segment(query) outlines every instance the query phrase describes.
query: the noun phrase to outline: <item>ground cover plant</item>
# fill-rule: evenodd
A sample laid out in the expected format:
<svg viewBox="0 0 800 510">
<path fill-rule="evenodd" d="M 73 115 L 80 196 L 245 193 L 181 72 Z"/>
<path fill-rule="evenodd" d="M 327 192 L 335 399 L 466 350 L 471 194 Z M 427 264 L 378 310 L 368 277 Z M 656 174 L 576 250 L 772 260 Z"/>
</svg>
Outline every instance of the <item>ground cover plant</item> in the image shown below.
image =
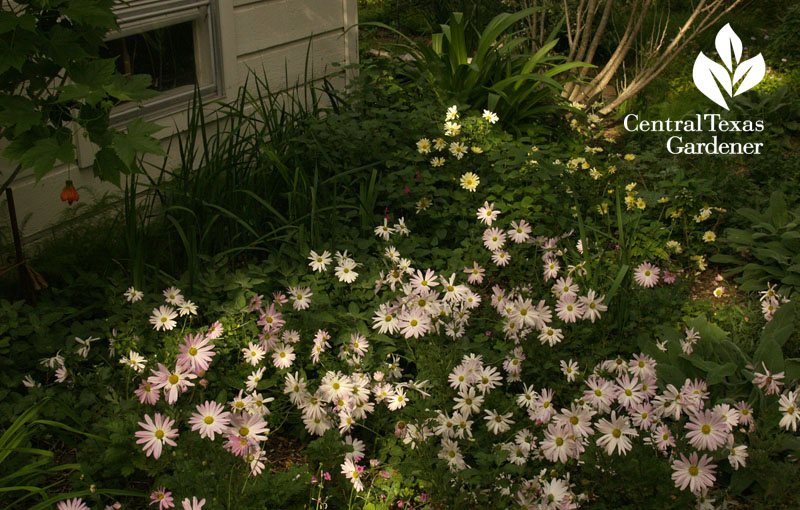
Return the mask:
<svg viewBox="0 0 800 510">
<path fill-rule="evenodd" d="M 492 108 L 490 86 L 457 98 L 445 83 L 410 74 L 404 61 L 379 57 L 363 61 L 360 76 L 348 92 L 329 91 L 330 106 L 280 107 L 266 84 L 219 110 L 230 112 L 228 125 L 183 142 L 181 166 L 148 183 L 141 175 L 128 180 L 124 213 L 109 226 L 95 226 L 109 260 L 90 269 L 75 257 L 43 251 L 51 284 L 35 306 L 15 299 L 0 300 L 0 500 L 6 508 L 110 509 L 449 508 L 617 509 L 622 508 L 792 508 L 797 506 L 800 357 L 795 286 L 796 191 L 754 176 L 766 163 L 753 162 L 749 182 L 764 196 L 742 200 L 727 193 L 719 161 L 697 157 L 687 163 L 660 157 L 639 135 L 621 136 L 616 119 L 562 99 L 558 82 L 536 89 L 549 105 L 547 130 Z M 757 92 L 751 99 L 785 100 L 772 89 Z M 150 187 L 149 203 L 136 202 L 137 186 Z M 467 62 L 455 61 L 455 74 L 473 72 Z M 88 254 L 91 234 L 79 246 Z"/>
</svg>

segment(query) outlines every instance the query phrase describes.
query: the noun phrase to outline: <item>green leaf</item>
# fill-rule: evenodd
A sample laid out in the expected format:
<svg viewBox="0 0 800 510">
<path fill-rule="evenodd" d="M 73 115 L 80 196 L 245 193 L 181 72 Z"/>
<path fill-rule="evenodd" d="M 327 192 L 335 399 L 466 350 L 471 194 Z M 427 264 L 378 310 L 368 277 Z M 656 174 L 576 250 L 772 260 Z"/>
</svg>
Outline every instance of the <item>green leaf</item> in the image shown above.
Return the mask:
<svg viewBox="0 0 800 510">
<path fill-rule="evenodd" d="M 682 371 L 673 365 L 665 364 L 659 364 L 657 367 L 658 376 L 666 383 L 679 387 L 684 383 L 687 377 Z"/>
<path fill-rule="evenodd" d="M 707 384 L 712 385 L 717 384 L 723 381 L 725 377 L 731 376 L 736 373 L 737 367 L 734 363 L 728 362 L 723 365 L 719 365 L 707 373 L 706 380 Z"/>
<path fill-rule="evenodd" d="M 128 169 L 124 162 L 118 157 L 115 151 L 110 148 L 103 148 L 95 154 L 93 168 L 95 176 L 102 180 L 110 182 L 119 187 L 121 181 L 120 174 L 127 171 Z"/>
<path fill-rule="evenodd" d="M 688 327 L 695 329 L 700 335 L 701 340 L 713 342 L 720 342 L 728 339 L 728 337 L 724 330 L 707 320 L 705 314 L 702 314 L 696 318 L 687 321 L 686 323 Z"/>
<path fill-rule="evenodd" d="M 773 372 L 779 372 L 784 370 L 784 364 L 782 352 L 780 347 L 775 341 L 770 338 L 765 338 L 760 341 L 755 353 L 754 354 L 754 359 L 756 370 L 759 370 L 762 362 L 766 365 L 767 369 Z"/>
<path fill-rule="evenodd" d="M 14 126 L 14 134 L 18 135 L 32 127 L 39 125 L 42 119 L 42 114 L 37 109 L 35 103 L 25 97 L 13 95 L 3 94 L 0 97 L 0 125 L 8 127 Z"/>
<path fill-rule="evenodd" d="M 800 358 L 788 358 L 784 360 L 785 364 L 786 378 L 790 381 L 800 379 Z"/>
<path fill-rule="evenodd" d="M 37 39 L 37 35 L 27 31 L 14 30 L 13 33 L 8 33 L 0 36 L 0 41 L 3 45 L 3 49 L 0 53 L 0 74 L 6 73 L 9 69 L 14 68 L 21 72 L 30 55 L 35 54 Z"/>
<path fill-rule="evenodd" d="M 36 182 L 53 169 L 57 160 L 67 164 L 75 162 L 75 148 L 71 140 L 56 136 L 36 140 L 31 145 L 30 138 L 16 140 L 10 144 L 3 153 L 8 158 L 19 162 L 24 169 L 33 168 Z"/>
<path fill-rule="evenodd" d="M 138 118 L 130 122 L 127 127 L 127 133 L 118 132 L 113 135 L 112 142 L 112 146 L 119 157 L 129 168 L 133 169 L 137 153 L 150 153 L 160 155 L 164 154 L 159 142 L 151 135 L 165 128 L 152 123 L 145 122 Z"/>
<path fill-rule="evenodd" d="M 140 101 L 154 97 L 160 94 L 158 91 L 148 89 L 153 79 L 148 75 L 141 74 L 129 76 L 125 76 L 117 74 L 113 78 L 110 83 L 106 84 L 103 88 L 109 95 L 121 101 Z"/>
<path fill-rule="evenodd" d="M 766 326 L 761 336 L 761 339 L 770 338 L 779 346 L 783 346 L 794 330 L 795 306 L 793 302 L 782 304 L 774 314 L 773 318 Z"/>
</svg>

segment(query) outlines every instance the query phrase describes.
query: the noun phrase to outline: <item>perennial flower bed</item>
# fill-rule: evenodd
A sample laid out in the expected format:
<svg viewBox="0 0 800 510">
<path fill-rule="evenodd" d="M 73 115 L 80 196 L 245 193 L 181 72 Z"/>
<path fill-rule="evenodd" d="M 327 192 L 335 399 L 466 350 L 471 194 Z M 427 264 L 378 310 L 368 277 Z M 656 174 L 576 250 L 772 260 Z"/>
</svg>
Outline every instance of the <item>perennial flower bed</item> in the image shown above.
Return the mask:
<svg viewBox="0 0 800 510">
<path fill-rule="evenodd" d="M 147 497 L 123 499 L 131 508 L 264 508 L 257 498 L 285 483 L 281 498 L 267 507 L 451 508 L 458 501 L 474 507 L 557 509 L 604 508 L 604 484 L 648 483 L 649 498 L 666 497 L 675 508 L 732 504 L 756 481 L 748 466 L 754 451 L 762 466 L 770 443 L 796 445 L 798 415 L 797 362 L 784 359 L 781 348 L 793 333 L 795 305 L 772 284 L 761 293 L 763 331 L 754 352 L 745 352 L 704 315 L 681 321 L 659 311 L 658 296 L 706 264 L 705 248 L 716 236 L 701 224 L 722 210 L 668 190 L 622 180 L 637 158 L 587 144 L 580 157 L 562 147 L 523 147 L 523 167 L 557 174 L 568 217 L 554 219 L 528 199 L 506 194 L 503 178 L 528 179 L 502 174 L 508 139 L 491 110 L 471 116 L 454 106 L 447 110 L 440 136 L 422 138 L 406 153 L 411 165 L 396 172 L 395 205 L 416 201 L 405 216 L 393 219 L 390 206 L 372 238 L 346 239 L 337 246 L 310 247 L 286 264 L 272 259 L 232 274 L 216 290 L 197 297 L 176 287 L 116 290 L 114 316 L 92 323 L 41 362 L 41 370 L 23 380 L 32 395 L 70 393 L 79 408 L 87 392 L 103 392 L 78 458 L 91 465 L 86 477 L 108 487 L 128 480 Z M 303 465 L 281 470 L 272 464 L 276 437 L 290 437 L 305 456 Z M 591 116 L 572 125 L 578 136 L 599 143 Z M 626 318 L 634 307 L 654 313 L 636 333 Z M 58 502 L 58 509 L 88 509 L 89 497 Z M 122 503 L 103 497 L 104 508 L 120 508 Z"/>
</svg>

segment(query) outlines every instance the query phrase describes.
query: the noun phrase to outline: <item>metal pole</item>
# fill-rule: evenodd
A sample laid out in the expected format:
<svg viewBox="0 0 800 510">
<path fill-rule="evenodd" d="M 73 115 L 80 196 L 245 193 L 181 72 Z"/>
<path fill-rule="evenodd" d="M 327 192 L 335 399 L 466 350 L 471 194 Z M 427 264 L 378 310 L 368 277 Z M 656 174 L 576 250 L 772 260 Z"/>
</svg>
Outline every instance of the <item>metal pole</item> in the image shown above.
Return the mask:
<svg viewBox="0 0 800 510">
<path fill-rule="evenodd" d="M 12 232 L 19 275 L 24 297 L 29 304 L 34 305 L 34 297 L 33 288 L 24 259 L 20 234 L 17 219 L 12 189 L 9 186 L 6 190 L 7 201 Z"/>
</svg>

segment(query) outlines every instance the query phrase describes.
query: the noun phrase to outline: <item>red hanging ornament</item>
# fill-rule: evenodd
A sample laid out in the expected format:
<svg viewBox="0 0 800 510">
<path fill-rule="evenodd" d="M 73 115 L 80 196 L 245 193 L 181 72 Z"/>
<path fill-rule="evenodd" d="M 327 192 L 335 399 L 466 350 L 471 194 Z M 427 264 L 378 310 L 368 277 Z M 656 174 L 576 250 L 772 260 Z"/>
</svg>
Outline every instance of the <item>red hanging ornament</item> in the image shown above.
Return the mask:
<svg viewBox="0 0 800 510">
<path fill-rule="evenodd" d="M 67 202 L 71 206 L 73 202 L 79 201 L 79 195 L 73 184 L 71 180 L 67 180 L 64 187 L 61 192 L 60 197 L 62 201 Z"/>
</svg>

